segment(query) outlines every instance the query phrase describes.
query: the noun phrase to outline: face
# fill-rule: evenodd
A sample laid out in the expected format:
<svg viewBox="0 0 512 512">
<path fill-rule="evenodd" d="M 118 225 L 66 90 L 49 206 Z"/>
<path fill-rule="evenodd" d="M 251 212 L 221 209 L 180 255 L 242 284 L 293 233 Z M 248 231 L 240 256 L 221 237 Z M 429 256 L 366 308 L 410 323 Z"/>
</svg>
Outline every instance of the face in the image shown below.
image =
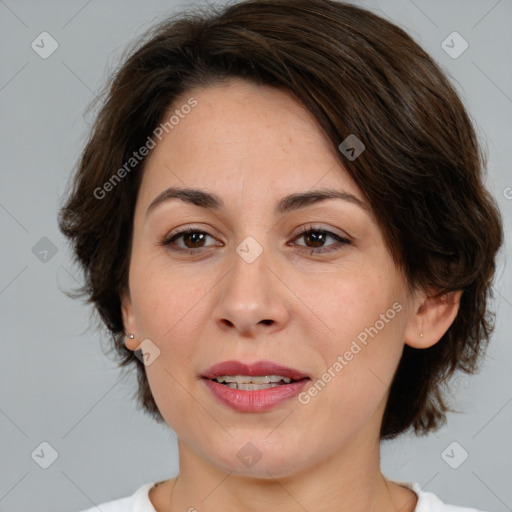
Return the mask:
<svg viewBox="0 0 512 512">
<path fill-rule="evenodd" d="M 172 107 L 178 109 L 192 97 L 198 102 L 159 142 L 147 159 L 134 216 L 133 244 L 129 275 L 129 293 L 123 297 L 123 313 L 126 330 L 135 334 L 138 344 L 145 339 L 152 362 L 146 366 L 147 378 L 159 409 L 183 446 L 206 462 L 230 472 L 256 476 L 284 476 L 333 457 L 360 442 L 375 447 L 389 386 L 399 361 L 412 308 L 403 277 L 394 264 L 378 226 L 362 194 L 343 167 L 342 162 L 310 113 L 285 92 L 235 80 L 225 84 L 192 90 Z M 278 392 L 234 390 L 203 378 L 212 366 L 225 361 L 238 361 L 249 365 L 266 360 L 298 371 L 310 379 L 279 386 Z M 161 193 L 170 188 L 197 189 L 216 197 L 219 203 L 194 195 L 162 199 Z M 338 192 L 339 198 L 292 200 L 290 196 L 321 191 Z M 244 454 L 261 458 L 255 463 L 243 463 Z M 222 400 L 212 389 L 221 387 Z"/>
</svg>

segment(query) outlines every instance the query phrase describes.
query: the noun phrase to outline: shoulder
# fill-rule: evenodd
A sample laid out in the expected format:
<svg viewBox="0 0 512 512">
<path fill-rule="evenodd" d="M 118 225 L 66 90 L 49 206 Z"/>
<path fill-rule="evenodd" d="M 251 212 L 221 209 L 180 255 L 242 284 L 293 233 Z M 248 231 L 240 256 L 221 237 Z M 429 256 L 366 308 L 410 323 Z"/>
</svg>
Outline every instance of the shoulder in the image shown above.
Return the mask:
<svg viewBox="0 0 512 512">
<path fill-rule="evenodd" d="M 98 512 L 99 509 L 103 512 L 156 512 L 149 498 L 149 490 L 156 484 L 152 481 L 151 483 L 147 483 L 138 488 L 132 495 L 118 499 L 99 504 L 88 509 L 79 512 Z"/>
<path fill-rule="evenodd" d="M 446 504 L 436 495 L 434 493 L 423 491 L 418 483 L 398 483 L 401 485 L 408 487 L 416 493 L 418 497 L 417 505 L 414 512 L 485 512 L 474 508 L 470 508 L 454 505 Z"/>
</svg>

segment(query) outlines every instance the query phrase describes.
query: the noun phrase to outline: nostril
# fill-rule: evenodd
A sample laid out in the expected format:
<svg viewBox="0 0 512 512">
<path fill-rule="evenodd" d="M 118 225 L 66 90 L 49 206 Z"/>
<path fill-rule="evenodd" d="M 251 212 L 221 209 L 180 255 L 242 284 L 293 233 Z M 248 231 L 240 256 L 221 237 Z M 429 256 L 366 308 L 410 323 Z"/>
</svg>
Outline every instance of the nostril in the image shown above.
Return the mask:
<svg viewBox="0 0 512 512">
<path fill-rule="evenodd" d="M 261 322 L 267 325 L 271 325 L 273 321 L 269 319 L 264 319 L 266 320 L 262 320 Z"/>
</svg>

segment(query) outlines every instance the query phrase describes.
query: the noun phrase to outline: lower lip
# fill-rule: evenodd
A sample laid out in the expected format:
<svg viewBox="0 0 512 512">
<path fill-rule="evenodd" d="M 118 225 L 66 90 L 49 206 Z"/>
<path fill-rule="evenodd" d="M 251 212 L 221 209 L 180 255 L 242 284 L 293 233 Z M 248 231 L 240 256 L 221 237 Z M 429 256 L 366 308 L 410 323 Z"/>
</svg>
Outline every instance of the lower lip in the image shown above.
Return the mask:
<svg viewBox="0 0 512 512">
<path fill-rule="evenodd" d="M 203 380 L 210 390 L 219 401 L 236 410 L 244 412 L 262 412 L 268 410 L 289 399 L 299 394 L 304 387 L 311 379 L 306 379 L 265 389 L 253 391 L 249 391 L 234 389 L 209 379 L 203 378 Z"/>
</svg>

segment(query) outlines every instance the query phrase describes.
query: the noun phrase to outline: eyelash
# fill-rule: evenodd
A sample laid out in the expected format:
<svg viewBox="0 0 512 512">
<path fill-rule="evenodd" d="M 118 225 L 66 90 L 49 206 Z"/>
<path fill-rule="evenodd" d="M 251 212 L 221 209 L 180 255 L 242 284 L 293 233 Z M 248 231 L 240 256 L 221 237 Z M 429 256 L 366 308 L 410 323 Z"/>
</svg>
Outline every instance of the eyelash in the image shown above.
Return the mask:
<svg viewBox="0 0 512 512">
<path fill-rule="evenodd" d="M 342 237 L 328 230 L 315 228 L 311 225 L 300 227 L 300 233 L 293 239 L 295 240 L 307 234 L 314 233 L 319 233 L 330 236 L 335 239 L 340 246 L 332 248 L 326 248 L 323 247 L 318 249 L 301 246 L 305 250 L 310 250 L 310 254 L 323 254 L 341 249 L 344 245 L 351 245 L 351 240 Z M 186 234 L 201 233 L 214 238 L 210 234 L 203 230 L 188 227 L 180 230 L 172 234 L 165 237 L 158 242 L 158 245 L 166 247 L 176 252 L 187 252 L 191 255 L 208 248 L 209 247 L 189 248 L 181 248 L 173 247 L 174 241 L 182 237 Z M 331 245 L 338 245 L 336 244 L 331 244 L 327 247 Z"/>
</svg>

